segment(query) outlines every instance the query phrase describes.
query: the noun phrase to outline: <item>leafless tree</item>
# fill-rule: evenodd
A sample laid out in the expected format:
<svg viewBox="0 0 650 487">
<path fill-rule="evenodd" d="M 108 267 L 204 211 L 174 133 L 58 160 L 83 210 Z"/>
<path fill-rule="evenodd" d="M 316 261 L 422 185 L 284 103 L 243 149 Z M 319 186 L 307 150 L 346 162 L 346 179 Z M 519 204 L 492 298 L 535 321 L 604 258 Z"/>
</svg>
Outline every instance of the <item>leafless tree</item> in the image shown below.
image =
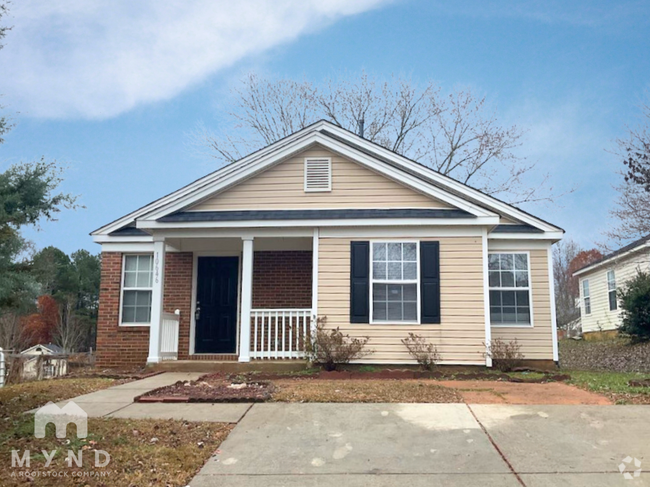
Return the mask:
<svg viewBox="0 0 650 487">
<path fill-rule="evenodd" d="M 77 297 L 71 294 L 65 297 L 60 304 L 59 318 L 57 321 L 57 325 L 53 333 L 53 338 L 56 344 L 63 348 L 65 353 L 69 353 L 76 352 L 83 341 L 87 333 L 89 332 L 87 324 L 76 312 Z"/>
<path fill-rule="evenodd" d="M 643 121 L 639 129 L 629 128 L 627 137 L 623 139 L 617 139 L 615 154 L 620 157 L 625 167 L 619 171 L 622 180 L 615 188 L 618 192 L 618 198 L 614 208 L 609 212 L 615 224 L 606 233 L 614 246 L 619 246 L 633 239 L 639 238 L 650 233 L 650 106 L 646 104 L 641 106 Z"/>
<path fill-rule="evenodd" d="M 4 350 L 21 351 L 26 347 L 26 340 L 22 333 L 21 318 L 21 313 L 15 309 L 7 308 L 0 311 L 0 345 Z"/>
<path fill-rule="evenodd" d="M 553 248 L 553 262 L 554 278 L 555 298 L 557 322 L 560 327 L 563 327 L 580 316 L 580 310 L 576 305 L 576 301 L 579 297 L 579 291 L 576 281 L 578 279 L 572 276 L 573 270 L 571 265 L 574 260 L 582 250 L 576 242 L 570 239 L 566 239 L 555 244 Z"/>
<path fill-rule="evenodd" d="M 557 196 L 549 185 L 548 175 L 544 175 L 533 185 L 527 185 L 523 178 L 535 169 L 535 164 L 517 155 L 515 151 L 521 144 L 522 132 L 517 126 L 503 127 L 483 97 L 477 96 L 469 90 L 457 90 L 445 95 L 432 81 L 420 86 L 405 78 L 395 77 L 382 81 L 362 73 L 358 78 L 346 77 L 326 80 L 321 86 L 305 81 L 263 79 L 252 73 L 243 79 L 240 89 L 234 91 L 234 105 L 229 113 L 232 123 L 228 131 L 212 132 L 203 128 L 194 135 L 220 163 L 232 162 L 253 151 L 278 140 L 320 119 L 325 119 L 356 133 L 363 121 L 365 138 L 386 148 L 417 161 L 453 178 L 494 196 L 501 197 L 513 204 L 554 200 Z"/>
</svg>

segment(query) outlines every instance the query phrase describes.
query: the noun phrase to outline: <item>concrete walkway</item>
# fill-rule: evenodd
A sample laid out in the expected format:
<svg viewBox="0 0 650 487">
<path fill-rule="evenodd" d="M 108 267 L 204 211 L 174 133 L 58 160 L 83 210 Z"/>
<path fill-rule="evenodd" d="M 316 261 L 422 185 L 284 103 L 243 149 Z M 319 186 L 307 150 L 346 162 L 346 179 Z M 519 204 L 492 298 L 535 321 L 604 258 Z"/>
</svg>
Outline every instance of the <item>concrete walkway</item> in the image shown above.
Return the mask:
<svg viewBox="0 0 650 487">
<path fill-rule="evenodd" d="M 433 485 L 494 487 L 589 486 L 650 486 L 650 471 L 628 481 L 618 470 L 619 464 L 628 456 L 641 460 L 647 470 L 650 465 L 650 408 L 643 406 L 533 406 L 442 404 L 306 404 L 269 403 L 254 405 L 234 429 L 215 455 L 191 482 L 192 487 L 221 486 L 226 487 L 249 486 L 253 487 L 308 486 L 336 487 L 412 485 L 416 487 Z"/>
<path fill-rule="evenodd" d="M 239 421 L 251 405 L 242 403 L 236 404 L 211 404 L 133 403 L 134 398 L 151 390 L 173 384 L 178 381 L 195 380 L 203 374 L 199 373 L 176 373 L 168 372 L 95 392 L 79 396 L 57 403 L 61 407 L 70 401 L 74 401 L 78 405 L 91 417 L 107 417 L 141 419 L 171 419 L 193 421 L 205 421 L 235 423 Z"/>
</svg>

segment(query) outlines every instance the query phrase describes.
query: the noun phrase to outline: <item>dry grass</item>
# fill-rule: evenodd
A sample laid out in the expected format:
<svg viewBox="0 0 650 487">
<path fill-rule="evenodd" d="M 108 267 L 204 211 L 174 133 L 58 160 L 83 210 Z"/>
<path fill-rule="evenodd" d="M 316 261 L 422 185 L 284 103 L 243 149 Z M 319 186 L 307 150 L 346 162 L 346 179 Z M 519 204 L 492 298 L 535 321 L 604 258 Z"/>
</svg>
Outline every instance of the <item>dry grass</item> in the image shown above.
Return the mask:
<svg viewBox="0 0 650 487">
<path fill-rule="evenodd" d="M 273 395 L 273 401 L 280 402 L 327 402 L 336 403 L 351 402 L 374 403 L 457 403 L 464 402 L 456 390 L 436 385 L 435 381 L 423 380 L 402 380 L 398 381 L 384 380 L 348 380 L 344 381 L 330 380 L 292 379 L 288 380 L 277 380 L 273 382 L 277 388 Z"/>
<path fill-rule="evenodd" d="M 88 438 L 77 440 L 73 426 L 68 428 L 68 439 L 56 439 L 52 424 L 46 437 L 40 440 L 33 436 L 34 429 L 33 416 L 22 413 L 50 401 L 58 401 L 107 387 L 117 382 L 110 379 L 61 379 L 8 386 L 0 391 L 0 470 L 3 474 L 2 486 L 32 485 L 53 486 L 185 486 L 227 436 L 233 426 L 219 423 L 192 423 L 180 421 L 132 420 L 101 418 L 88 420 Z M 31 452 L 31 464 L 28 471 L 41 475 L 31 481 L 19 475 L 28 469 L 11 467 L 11 450 L 18 450 L 21 455 L 28 448 Z M 68 448 L 83 454 L 83 467 L 70 469 L 65 463 Z M 94 450 L 104 450 L 111 455 L 111 463 L 105 468 L 94 468 Z M 51 465 L 46 468 L 42 450 L 49 452 L 57 451 Z M 52 477 L 56 473 L 63 473 L 67 476 Z M 84 474 L 84 477 L 75 476 L 75 472 Z"/>
</svg>

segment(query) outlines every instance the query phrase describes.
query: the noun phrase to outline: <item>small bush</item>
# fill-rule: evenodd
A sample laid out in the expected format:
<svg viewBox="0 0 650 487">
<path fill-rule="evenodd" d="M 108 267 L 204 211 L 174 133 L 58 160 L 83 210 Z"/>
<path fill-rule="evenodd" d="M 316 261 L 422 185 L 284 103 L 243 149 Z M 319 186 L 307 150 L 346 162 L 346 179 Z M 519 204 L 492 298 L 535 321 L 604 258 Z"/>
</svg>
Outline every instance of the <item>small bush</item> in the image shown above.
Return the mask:
<svg viewBox="0 0 650 487">
<path fill-rule="evenodd" d="M 635 276 L 627 282 L 623 288 L 618 291 L 618 297 L 620 302 L 622 323 L 618 331 L 622 334 L 629 337 L 633 343 L 645 342 L 650 341 L 650 273 L 644 272 L 639 270 Z"/>
<path fill-rule="evenodd" d="M 307 342 L 306 351 L 307 358 L 313 363 L 320 365 L 327 371 L 332 371 L 337 369 L 340 365 L 347 364 L 353 360 L 361 358 L 373 353 L 373 351 L 365 349 L 370 337 L 352 338 L 348 335 L 344 335 L 338 328 L 332 329 L 325 329 L 325 324 L 326 318 L 318 318 L 315 333 L 311 340 Z"/>
<path fill-rule="evenodd" d="M 510 342 L 506 342 L 500 339 L 494 339 L 488 344 L 484 344 L 486 348 L 485 356 L 492 358 L 492 366 L 503 372 L 508 372 L 521 365 L 524 358 L 524 356 L 520 351 L 521 348 L 516 339 Z"/>
<path fill-rule="evenodd" d="M 408 337 L 401 340 L 406 347 L 409 353 L 417 362 L 422 367 L 427 370 L 433 370 L 441 358 L 435 345 L 427 342 L 425 338 L 419 335 L 413 333 L 409 333 Z"/>
</svg>

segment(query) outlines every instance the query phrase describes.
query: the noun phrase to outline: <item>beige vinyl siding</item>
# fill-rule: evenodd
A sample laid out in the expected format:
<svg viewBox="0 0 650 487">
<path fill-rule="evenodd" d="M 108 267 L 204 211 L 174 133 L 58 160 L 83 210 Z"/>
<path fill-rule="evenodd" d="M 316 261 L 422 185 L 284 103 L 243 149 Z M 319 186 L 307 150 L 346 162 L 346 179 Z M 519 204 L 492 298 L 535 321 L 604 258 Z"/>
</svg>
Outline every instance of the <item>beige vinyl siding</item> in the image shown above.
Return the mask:
<svg viewBox="0 0 650 487">
<path fill-rule="evenodd" d="M 512 219 L 510 219 L 506 217 L 501 216 L 499 222 L 501 225 L 514 224 L 520 224 L 521 222 L 516 221 Z"/>
<path fill-rule="evenodd" d="M 435 208 L 449 208 L 447 204 L 415 191 L 396 182 L 322 148 L 315 147 L 299 154 L 241 183 L 190 208 L 190 211 L 240 210 L 252 209 L 300 209 L 355 208 L 407 208 L 412 207 Z M 328 192 L 304 192 L 304 161 L 305 157 L 330 157 L 332 161 L 332 190 Z"/>
<path fill-rule="evenodd" d="M 644 250 L 627 258 L 612 262 L 587 274 L 580 276 L 579 281 L 581 316 L 582 333 L 615 330 L 620 324 L 620 307 L 614 311 L 609 311 L 609 302 L 607 280 L 607 274 L 608 270 L 614 270 L 618 290 L 629 279 L 634 276 L 639 268 L 647 271 L 650 267 L 650 251 Z M 585 312 L 583 288 L 583 282 L 585 278 L 589 280 L 591 311 L 589 315 Z"/>
<path fill-rule="evenodd" d="M 362 361 L 372 363 L 412 363 L 412 359 L 401 342 L 410 332 L 422 335 L 437 346 L 444 362 L 451 363 L 480 364 L 484 363 L 485 322 L 483 284 L 482 242 L 480 237 L 442 237 L 438 238 L 424 238 L 419 240 L 436 240 L 440 242 L 441 297 L 441 324 L 416 325 L 396 324 L 351 324 L 349 318 L 350 294 L 350 241 L 355 240 L 370 240 L 366 238 L 320 238 L 319 243 L 318 305 L 319 315 L 327 317 L 327 327 L 339 327 L 343 333 L 358 337 L 367 336 L 371 338 L 368 346 L 376 352 Z M 401 241 L 414 240 L 408 237 L 393 237 L 379 240 Z"/>
<path fill-rule="evenodd" d="M 553 339 L 550 286 L 549 279 L 548 254 L 547 249 L 537 249 L 531 250 L 523 248 L 516 250 L 495 250 L 490 252 L 504 253 L 530 251 L 530 267 L 533 313 L 533 327 L 519 327 L 491 326 L 492 339 L 500 338 L 505 341 L 517 340 L 526 359 L 553 360 Z"/>
</svg>

